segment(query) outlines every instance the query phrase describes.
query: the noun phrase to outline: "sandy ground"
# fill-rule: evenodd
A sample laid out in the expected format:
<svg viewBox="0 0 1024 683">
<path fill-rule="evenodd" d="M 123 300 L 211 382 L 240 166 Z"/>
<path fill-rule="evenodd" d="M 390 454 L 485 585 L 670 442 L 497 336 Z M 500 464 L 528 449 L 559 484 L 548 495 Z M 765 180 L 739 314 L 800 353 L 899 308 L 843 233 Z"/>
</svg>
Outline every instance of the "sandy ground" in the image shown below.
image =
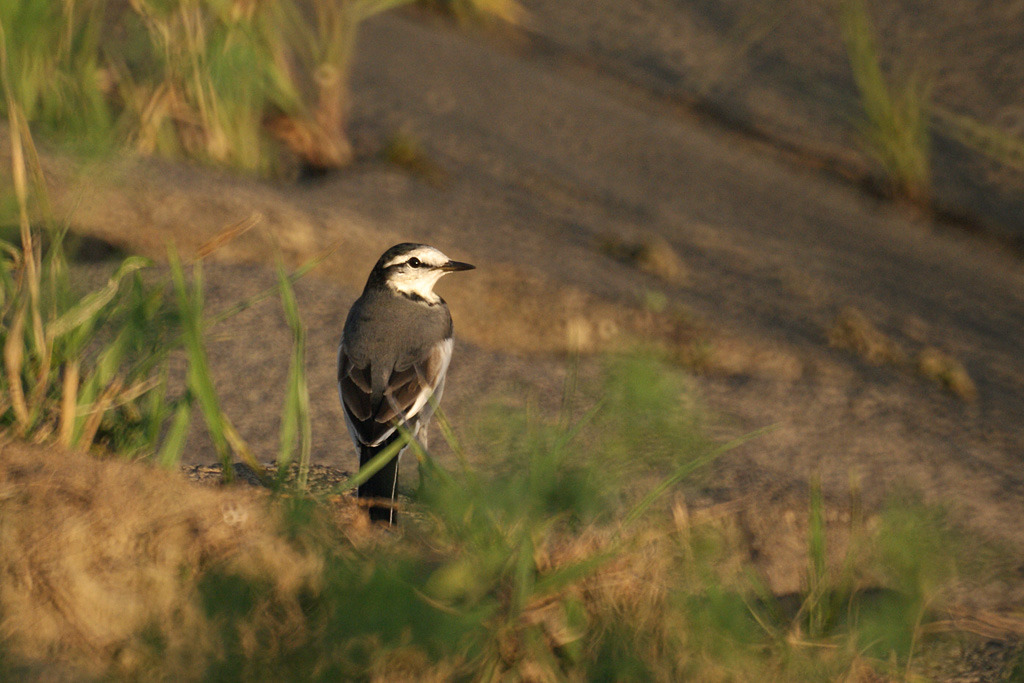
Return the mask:
<svg viewBox="0 0 1024 683">
<path fill-rule="evenodd" d="M 353 131 L 358 149 L 369 154 L 397 130 L 419 143 L 433 170 L 425 176 L 369 158 L 340 173 L 300 185 L 260 182 L 182 165 L 128 160 L 76 178 L 56 161 L 51 164 L 60 206 L 80 230 L 158 258 L 171 240 L 185 253 L 255 210 L 263 216 L 260 226 L 218 252 L 207 270 L 213 309 L 273 283 L 272 255 L 278 247 L 293 264 L 333 247 L 333 253 L 298 289 L 308 335 L 315 460 L 351 468 L 355 460 L 343 427 L 332 377 L 335 347 L 347 309 L 380 251 L 399 240 L 423 241 L 478 266 L 478 271 L 446 279 L 438 288 L 452 306 L 458 341 L 444 406 L 457 425 L 495 390 L 554 402 L 561 389 L 567 350 L 601 351 L 640 338 L 682 353 L 698 339 L 710 356 L 695 384 L 724 436 L 769 426 L 775 429 L 725 457 L 716 473 L 717 498 L 766 495 L 818 474 L 837 499 L 858 479 L 871 503 L 904 486 L 951 505 L 977 530 L 1024 550 L 1024 393 L 1024 266 L 1018 256 L 992 243 L 916 216 L 778 152 L 772 146 L 684 109 L 662 90 L 717 57 L 714 50 L 695 49 L 729 26 L 685 14 L 709 9 L 704 2 L 672 15 L 665 3 L 637 3 L 627 15 L 622 3 L 596 2 L 592 22 L 579 20 L 580 2 L 530 2 L 532 39 L 496 39 L 457 30 L 421 16 L 391 15 L 364 26 L 354 79 Z M 210 349 L 226 408 L 262 459 L 274 454 L 289 341 L 280 313 L 271 304 L 248 312 L 215 329 Z M 962 361 L 977 387 L 976 400 L 962 400 L 905 366 L 872 365 L 850 351 L 829 347 L 828 331 L 847 306 L 854 306 L 912 357 L 931 346 Z M 845 136 L 828 137 L 829 126 L 769 79 L 758 90 L 740 91 L 739 71 L 760 83 L 757 69 L 721 64 L 723 88 L 769 131 L 789 127 L 849 157 Z M 674 35 L 676 24 L 693 36 L 678 78 L 659 66 L 675 60 L 672 44 L 652 37 Z M 637 244 L 661 256 L 654 265 L 611 257 Z M 780 104 L 762 117 L 754 104 L 773 96 Z M 761 42 L 740 57 L 745 65 L 767 47 Z M 192 461 L 213 459 L 197 440 Z M 1020 587 L 1009 586 L 998 600 L 1014 600 Z"/>
</svg>

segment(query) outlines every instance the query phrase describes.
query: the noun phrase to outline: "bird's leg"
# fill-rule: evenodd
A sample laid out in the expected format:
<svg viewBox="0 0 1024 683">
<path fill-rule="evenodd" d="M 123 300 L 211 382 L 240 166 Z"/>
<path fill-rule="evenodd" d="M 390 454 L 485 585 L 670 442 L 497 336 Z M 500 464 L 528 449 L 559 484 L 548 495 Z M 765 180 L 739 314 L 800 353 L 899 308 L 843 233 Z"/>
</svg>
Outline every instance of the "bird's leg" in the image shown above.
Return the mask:
<svg viewBox="0 0 1024 683">
<path fill-rule="evenodd" d="M 396 523 L 397 513 L 393 507 L 397 496 L 397 486 L 401 453 L 400 452 L 357 489 L 357 497 L 361 499 L 368 499 L 368 510 L 371 521 L 382 521 L 391 524 Z M 390 444 L 385 444 L 375 448 L 364 448 L 360 454 L 360 467 L 362 467 L 381 451 Z"/>
</svg>

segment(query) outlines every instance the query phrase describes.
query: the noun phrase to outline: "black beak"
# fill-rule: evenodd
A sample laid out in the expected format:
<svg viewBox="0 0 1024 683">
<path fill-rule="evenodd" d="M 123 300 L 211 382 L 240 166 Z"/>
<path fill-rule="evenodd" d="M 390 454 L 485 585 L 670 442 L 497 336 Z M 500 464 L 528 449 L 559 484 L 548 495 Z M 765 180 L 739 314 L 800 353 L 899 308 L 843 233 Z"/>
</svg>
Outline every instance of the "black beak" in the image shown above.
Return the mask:
<svg viewBox="0 0 1024 683">
<path fill-rule="evenodd" d="M 461 271 L 475 269 L 475 266 L 467 263 L 449 260 L 448 262 L 441 266 L 441 270 L 448 272 Z"/>
</svg>

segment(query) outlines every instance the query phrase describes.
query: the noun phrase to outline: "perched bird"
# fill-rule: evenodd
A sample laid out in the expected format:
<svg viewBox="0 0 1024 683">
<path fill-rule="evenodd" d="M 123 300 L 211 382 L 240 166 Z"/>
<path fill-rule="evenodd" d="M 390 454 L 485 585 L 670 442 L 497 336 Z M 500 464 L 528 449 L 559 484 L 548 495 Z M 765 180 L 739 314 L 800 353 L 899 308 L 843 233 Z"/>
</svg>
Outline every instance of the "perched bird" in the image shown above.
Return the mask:
<svg viewBox="0 0 1024 683">
<path fill-rule="evenodd" d="M 372 269 L 362 294 L 353 304 L 347 316 L 338 352 L 338 383 L 346 424 L 359 454 L 361 467 L 401 436 L 397 426 L 404 425 L 421 443 L 425 442 L 427 424 L 442 394 L 453 347 L 451 315 L 445 301 L 432 290 L 436 282 L 449 272 L 473 269 L 472 265 L 452 260 L 435 248 L 423 244 L 404 243 L 388 248 Z M 392 503 L 396 496 L 400 453 L 357 489 L 357 497 L 375 499 L 382 504 L 369 506 L 370 519 L 394 524 L 396 517 Z"/>
</svg>

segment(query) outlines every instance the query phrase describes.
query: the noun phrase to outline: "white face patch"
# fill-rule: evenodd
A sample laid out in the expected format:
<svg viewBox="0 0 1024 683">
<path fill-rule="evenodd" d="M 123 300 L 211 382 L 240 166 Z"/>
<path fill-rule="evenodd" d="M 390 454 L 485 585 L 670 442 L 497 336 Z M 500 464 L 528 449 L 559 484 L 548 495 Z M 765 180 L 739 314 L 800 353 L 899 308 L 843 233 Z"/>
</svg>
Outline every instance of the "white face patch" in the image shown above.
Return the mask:
<svg viewBox="0 0 1024 683">
<path fill-rule="evenodd" d="M 398 256 L 383 265 L 388 271 L 386 283 L 391 289 L 403 294 L 421 298 L 431 303 L 437 303 L 441 299 L 433 291 L 434 284 L 447 272 L 439 269 L 451 259 L 436 249 L 424 246 Z"/>
<path fill-rule="evenodd" d="M 437 303 L 441 298 L 432 290 L 435 284 L 446 272 L 435 269 L 422 269 L 426 272 L 401 272 L 393 274 L 387 281 L 387 285 L 396 291 L 408 295 L 417 296 L 431 303 Z"/>
</svg>

